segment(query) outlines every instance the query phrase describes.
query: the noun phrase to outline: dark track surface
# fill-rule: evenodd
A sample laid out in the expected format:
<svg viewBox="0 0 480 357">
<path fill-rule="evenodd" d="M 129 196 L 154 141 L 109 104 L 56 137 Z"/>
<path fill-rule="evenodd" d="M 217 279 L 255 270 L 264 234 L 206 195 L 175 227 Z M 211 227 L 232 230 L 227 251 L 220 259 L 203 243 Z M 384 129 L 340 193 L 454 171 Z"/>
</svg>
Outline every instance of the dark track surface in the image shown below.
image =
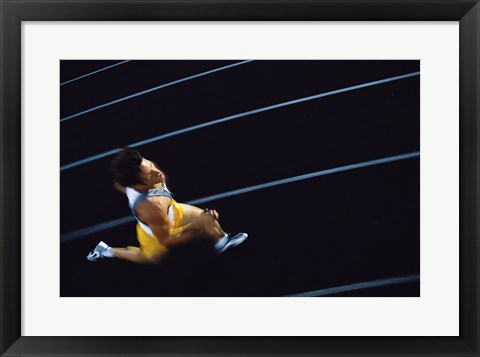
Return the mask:
<svg viewBox="0 0 480 357">
<path fill-rule="evenodd" d="M 314 178 L 213 201 L 199 206 L 217 209 L 225 231 L 246 231 L 251 236 L 244 244 L 217 257 L 206 247 L 194 247 L 175 253 L 164 266 L 148 267 L 110 259 L 92 263 L 84 258 L 101 239 L 112 246 L 137 245 L 134 222 L 61 243 L 61 296 L 279 296 L 379 279 L 420 273 L 420 158 L 413 158 Z M 144 156 L 157 162 L 170 177 L 169 186 L 178 202 L 182 202 L 235 189 L 341 166 L 413 152 L 420 151 L 420 77 L 416 76 L 255 114 L 138 147 Z M 61 165 L 169 132 L 243 112 L 337 89 L 418 71 L 420 61 L 255 61 L 168 87 L 61 122 Z M 113 100 L 172 81 L 240 61 L 132 61 L 61 86 L 61 118 Z M 61 234 L 130 215 L 126 199 L 113 188 L 109 170 L 110 156 L 61 172 Z M 343 293 L 336 296 L 419 296 L 419 283 L 413 283 Z M 61 61 L 61 82 L 118 62 L 114 61 Z"/>
</svg>

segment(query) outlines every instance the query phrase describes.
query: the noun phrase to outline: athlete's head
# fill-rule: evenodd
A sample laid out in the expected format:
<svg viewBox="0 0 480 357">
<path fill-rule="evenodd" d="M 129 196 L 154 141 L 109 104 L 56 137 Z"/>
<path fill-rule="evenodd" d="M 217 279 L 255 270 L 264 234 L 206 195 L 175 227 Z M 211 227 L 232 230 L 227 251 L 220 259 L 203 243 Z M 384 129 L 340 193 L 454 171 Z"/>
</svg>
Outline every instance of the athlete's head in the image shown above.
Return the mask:
<svg viewBox="0 0 480 357">
<path fill-rule="evenodd" d="M 142 157 L 138 151 L 128 148 L 123 148 L 114 158 L 111 164 L 111 168 L 114 180 L 124 187 L 136 187 L 141 189 L 152 188 L 155 184 L 165 181 L 165 176 L 155 163 Z"/>
</svg>

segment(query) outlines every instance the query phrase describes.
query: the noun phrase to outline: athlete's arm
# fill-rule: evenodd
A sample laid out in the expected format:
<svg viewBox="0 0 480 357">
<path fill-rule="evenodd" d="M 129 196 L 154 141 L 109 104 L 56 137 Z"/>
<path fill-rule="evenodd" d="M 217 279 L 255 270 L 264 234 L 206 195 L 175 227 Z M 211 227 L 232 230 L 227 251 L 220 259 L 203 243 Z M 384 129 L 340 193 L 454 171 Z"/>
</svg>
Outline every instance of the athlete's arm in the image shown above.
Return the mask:
<svg viewBox="0 0 480 357">
<path fill-rule="evenodd" d="M 171 223 L 167 214 L 167 210 L 171 200 L 167 197 L 156 197 L 147 199 L 136 208 L 136 212 L 138 217 L 149 226 L 157 239 L 164 245 L 168 247 L 168 245 L 170 238 Z"/>
</svg>

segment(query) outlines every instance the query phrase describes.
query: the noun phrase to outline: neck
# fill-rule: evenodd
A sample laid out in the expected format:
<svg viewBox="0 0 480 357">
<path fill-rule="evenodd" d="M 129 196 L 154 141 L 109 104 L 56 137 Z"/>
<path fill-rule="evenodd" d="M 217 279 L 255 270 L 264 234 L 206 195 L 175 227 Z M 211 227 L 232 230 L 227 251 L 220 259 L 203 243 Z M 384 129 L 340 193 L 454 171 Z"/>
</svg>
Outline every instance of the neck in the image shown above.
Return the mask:
<svg viewBox="0 0 480 357">
<path fill-rule="evenodd" d="M 165 186 L 164 182 L 159 182 L 161 183 L 158 183 L 154 185 L 150 188 L 165 188 Z"/>
<path fill-rule="evenodd" d="M 142 192 L 146 192 L 151 189 L 158 188 L 163 188 L 165 187 L 164 182 L 160 182 L 150 186 L 142 185 L 134 185 L 131 187 L 138 191 Z"/>
</svg>

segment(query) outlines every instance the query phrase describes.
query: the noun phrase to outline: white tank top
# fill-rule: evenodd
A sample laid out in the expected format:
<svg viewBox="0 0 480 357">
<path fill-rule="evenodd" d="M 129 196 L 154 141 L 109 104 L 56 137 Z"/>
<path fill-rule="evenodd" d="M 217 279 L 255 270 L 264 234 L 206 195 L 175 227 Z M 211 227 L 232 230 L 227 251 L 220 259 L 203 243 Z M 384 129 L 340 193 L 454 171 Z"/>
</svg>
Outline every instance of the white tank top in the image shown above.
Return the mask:
<svg viewBox="0 0 480 357">
<path fill-rule="evenodd" d="M 142 192 L 137 190 L 127 186 L 125 192 L 129 202 L 129 206 L 138 223 L 139 223 L 144 231 L 150 236 L 155 237 L 150 227 L 139 219 L 136 215 L 135 210 L 136 206 L 140 203 L 147 199 L 148 192 Z M 175 219 L 173 210 L 171 204 L 168 208 L 168 216 L 172 223 Z M 171 194 L 171 193 L 165 185 L 164 189 Z"/>
</svg>

